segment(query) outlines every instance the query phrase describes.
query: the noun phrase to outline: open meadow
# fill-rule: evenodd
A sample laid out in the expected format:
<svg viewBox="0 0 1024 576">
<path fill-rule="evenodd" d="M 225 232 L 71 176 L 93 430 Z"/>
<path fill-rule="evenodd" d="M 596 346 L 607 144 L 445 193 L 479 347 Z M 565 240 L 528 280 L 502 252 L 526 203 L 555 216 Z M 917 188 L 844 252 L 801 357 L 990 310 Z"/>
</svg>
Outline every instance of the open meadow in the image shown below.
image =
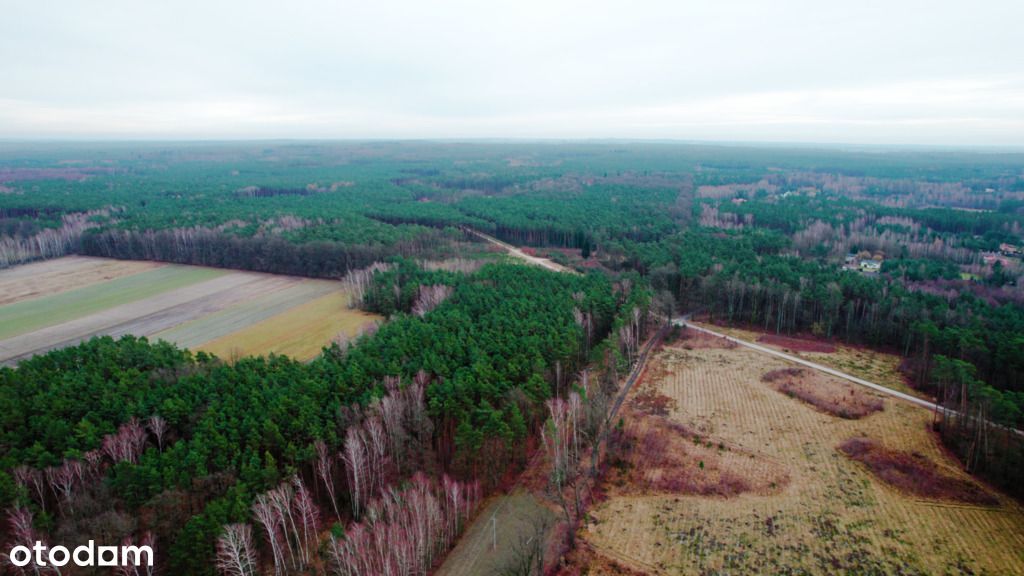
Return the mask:
<svg viewBox="0 0 1024 576">
<path fill-rule="evenodd" d="M 202 349 L 224 356 L 287 353 L 305 361 L 312 358 L 339 333 L 353 335 L 360 326 L 376 317 L 347 307 L 349 298 L 341 282 L 147 262 L 127 262 L 95 258 L 69 257 L 0 271 L 0 362 L 8 365 L 55 348 L 69 346 L 97 335 L 119 336 L 129 334 L 166 340 L 187 348 Z"/>
<path fill-rule="evenodd" d="M 616 565 L 647 574 L 811 574 L 828 573 L 1024 575 L 1024 512 L 1018 503 L 971 478 L 930 432 L 931 412 L 819 374 L 812 377 L 782 361 L 751 350 L 705 342 L 702 346 L 683 340 L 663 347 L 631 397 L 604 484 L 608 498 L 591 509 L 591 521 L 579 531 L 586 550 L 593 555 L 591 573 L 621 573 L 601 566 Z"/>
</svg>

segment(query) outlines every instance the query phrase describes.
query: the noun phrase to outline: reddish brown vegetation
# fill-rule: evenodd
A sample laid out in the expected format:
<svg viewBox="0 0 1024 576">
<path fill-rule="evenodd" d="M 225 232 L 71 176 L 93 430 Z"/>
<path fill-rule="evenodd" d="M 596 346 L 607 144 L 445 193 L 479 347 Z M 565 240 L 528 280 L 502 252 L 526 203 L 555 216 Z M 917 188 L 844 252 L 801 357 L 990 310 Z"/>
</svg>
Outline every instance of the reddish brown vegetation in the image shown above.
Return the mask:
<svg viewBox="0 0 1024 576">
<path fill-rule="evenodd" d="M 884 409 L 884 400 L 851 385 L 799 368 L 787 368 L 769 371 L 762 376 L 762 381 L 771 384 L 774 389 L 791 397 L 797 398 L 828 414 L 847 419 L 859 419 Z"/>
<path fill-rule="evenodd" d="M 763 334 L 758 338 L 757 342 L 781 347 L 785 349 L 797 352 L 833 353 L 837 350 L 834 345 L 816 340 L 790 337 L 773 334 Z"/>
<path fill-rule="evenodd" d="M 792 368 L 777 369 L 765 373 L 762 377 L 762 381 L 770 383 L 777 382 L 781 380 L 799 377 L 805 375 L 805 370 L 804 369 L 792 367 Z"/>
<path fill-rule="evenodd" d="M 732 349 L 738 346 L 736 343 L 723 337 L 719 337 L 692 329 L 685 328 L 680 331 L 676 340 L 683 348 L 688 350 L 699 349 L 709 349 L 713 348 Z"/>
<path fill-rule="evenodd" d="M 984 505 L 998 505 L 998 500 L 968 480 L 953 477 L 943 473 L 934 462 L 917 453 L 907 453 L 887 448 L 869 438 L 851 438 L 840 445 L 837 449 L 852 459 L 862 463 L 878 478 L 888 484 L 906 493 L 924 498 L 956 501 Z"/>
<path fill-rule="evenodd" d="M 677 408 L 677 402 L 673 399 L 665 395 L 660 393 L 656 386 L 650 383 L 652 380 L 648 379 L 644 385 L 638 389 L 636 394 L 631 401 L 631 405 L 643 414 L 658 416 L 668 416 L 671 412 Z"/>
<path fill-rule="evenodd" d="M 583 542 L 563 557 L 564 563 L 558 566 L 552 574 L 556 576 L 573 576 L 594 575 L 603 576 L 607 575 L 626 576 L 645 576 L 647 573 L 628 568 L 613 560 L 608 558 L 597 552 L 588 544 Z"/>
<path fill-rule="evenodd" d="M 770 492 L 788 483 L 788 476 L 779 469 L 757 475 L 748 474 L 747 466 L 751 460 L 750 455 L 734 453 L 729 447 L 709 440 L 681 425 L 659 416 L 644 416 L 635 412 L 626 417 L 631 424 L 615 432 L 609 446 L 609 484 L 622 493 L 664 493 L 730 497 L 747 492 Z"/>
</svg>

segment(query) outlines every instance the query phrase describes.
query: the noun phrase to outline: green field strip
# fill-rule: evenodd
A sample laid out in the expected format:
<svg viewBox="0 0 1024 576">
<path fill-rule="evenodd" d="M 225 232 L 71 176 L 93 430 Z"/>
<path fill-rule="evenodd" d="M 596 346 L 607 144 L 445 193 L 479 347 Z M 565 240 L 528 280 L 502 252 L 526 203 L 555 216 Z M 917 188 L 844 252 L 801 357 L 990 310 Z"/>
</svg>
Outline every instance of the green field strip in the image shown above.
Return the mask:
<svg viewBox="0 0 1024 576">
<path fill-rule="evenodd" d="M 4 339 L 99 312 L 112 307 L 135 301 L 218 277 L 227 271 L 204 268 L 179 266 L 168 266 L 52 295 L 0 307 L 0 339 Z"/>
<path fill-rule="evenodd" d="M 195 348 L 205 343 L 238 331 L 336 290 L 340 290 L 342 285 L 336 282 L 320 281 L 303 281 L 297 285 L 253 299 L 243 304 L 236 305 L 207 316 L 181 324 L 173 328 L 154 334 L 152 340 L 163 339 L 185 348 Z"/>
</svg>

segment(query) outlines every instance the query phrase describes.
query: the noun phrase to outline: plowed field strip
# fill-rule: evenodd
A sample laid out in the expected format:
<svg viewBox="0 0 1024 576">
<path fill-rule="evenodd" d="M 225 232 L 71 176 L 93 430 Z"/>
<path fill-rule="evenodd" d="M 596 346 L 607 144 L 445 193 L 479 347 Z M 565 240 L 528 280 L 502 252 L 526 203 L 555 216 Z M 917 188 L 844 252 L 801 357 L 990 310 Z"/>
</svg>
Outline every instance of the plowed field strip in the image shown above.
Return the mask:
<svg viewBox="0 0 1024 576">
<path fill-rule="evenodd" d="M 289 277 L 278 277 L 279 283 L 271 290 L 254 298 L 212 314 L 183 323 L 170 329 L 155 333 L 154 337 L 172 342 L 182 347 L 197 348 L 204 344 L 232 334 L 334 291 L 340 290 L 340 284 L 335 282 L 306 280 Z"/>
<path fill-rule="evenodd" d="M 144 272 L 48 296 L 26 300 L 0 307 L 0 339 L 5 339 L 94 314 L 129 303 L 141 301 L 154 296 L 171 292 L 225 275 L 225 271 L 203 268 L 168 265 Z"/>
<path fill-rule="evenodd" d="M 56 294 L 165 266 L 161 263 L 113 260 L 77 256 L 44 261 L 0 270 L 0 306 Z"/>
<path fill-rule="evenodd" d="M 341 333 L 351 336 L 364 324 L 380 317 L 348 308 L 349 296 L 335 287 L 332 293 L 287 310 L 241 330 L 199 346 L 198 349 L 224 357 L 274 354 L 282 354 L 301 360 L 309 360 L 317 356 L 325 345 L 329 344 L 334 337 Z"/>
<path fill-rule="evenodd" d="M 232 273 L 117 306 L 0 341 L 0 362 L 11 364 L 26 357 L 60 347 L 72 345 L 96 335 L 107 334 L 121 335 L 127 333 L 143 336 L 152 334 L 146 330 L 147 326 L 173 322 L 178 318 L 217 305 L 218 300 L 234 300 L 245 295 L 246 285 L 259 283 L 262 279 L 255 274 Z"/>
</svg>

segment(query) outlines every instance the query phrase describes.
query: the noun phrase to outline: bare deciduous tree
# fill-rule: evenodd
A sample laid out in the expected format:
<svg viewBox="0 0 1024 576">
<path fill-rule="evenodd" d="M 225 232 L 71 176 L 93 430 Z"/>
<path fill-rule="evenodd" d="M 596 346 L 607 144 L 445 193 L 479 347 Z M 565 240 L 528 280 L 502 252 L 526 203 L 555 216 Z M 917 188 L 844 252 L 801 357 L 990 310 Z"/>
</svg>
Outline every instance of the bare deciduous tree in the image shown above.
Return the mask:
<svg viewBox="0 0 1024 576">
<path fill-rule="evenodd" d="M 162 452 L 164 437 L 167 431 L 167 423 L 165 419 L 158 415 L 152 415 L 147 421 L 147 428 L 154 436 L 157 442 L 158 448 Z"/>
<path fill-rule="evenodd" d="M 219 571 L 226 576 L 255 576 L 257 572 L 257 559 L 253 545 L 251 527 L 247 524 L 231 524 L 224 527 L 224 531 L 217 541 L 217 550 L 215 563 Z"/>
</svg>

